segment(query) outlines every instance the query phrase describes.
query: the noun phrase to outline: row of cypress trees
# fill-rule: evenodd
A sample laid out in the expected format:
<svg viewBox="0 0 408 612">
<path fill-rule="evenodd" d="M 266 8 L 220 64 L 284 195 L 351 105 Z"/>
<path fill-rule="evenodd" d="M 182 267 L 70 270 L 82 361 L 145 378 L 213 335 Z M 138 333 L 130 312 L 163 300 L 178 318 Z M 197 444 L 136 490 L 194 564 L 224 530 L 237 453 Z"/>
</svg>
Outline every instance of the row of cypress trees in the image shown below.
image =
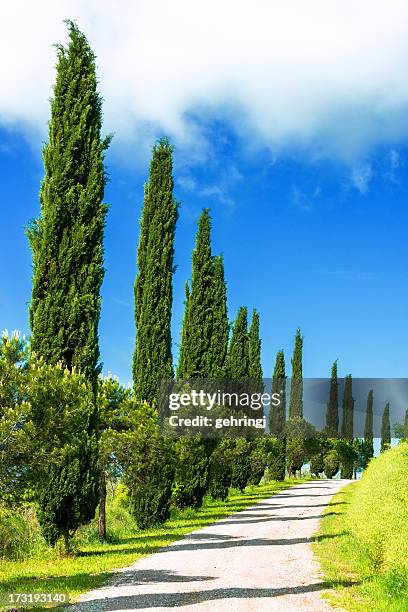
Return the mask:
<svg viewBox="0 0 408 612">
<path fill-rule="evenodd" d="M 89 418 L 82 450 L 81 473 L 73 489 L 66 490 L 70 465 L 56 466 L 47 486 L 41 513 L 53 517 L 62 506 L 67 514 L 74 513 L 79 506 L 88 508 L 87 519 L 91 518 L 101 486 L 96 457 L 100 423 L 97 412 L 98 376 L 101 370 L 98 335 L 101 304 L 100 290 L 104 275 L 103 256 L 103 239 L 107 207 L 103 200 L 107 177 L 104 161 L 111 137 L 102 137 L 102 100 L 98 89 L 94 54 L 84 35 L 73 22 L 68 22 L 69 45 L 57 47 L 56 81 L 52 98 L 48 137 L 43 152 L 45 174 L 40 193 L 40 216 L 30 224 L 28 231 L 33 260 L 33 286 L 30 307 L 31 351 L 51 365 L 60 363 L 70 370 L 77 370 L 85 376 L 94 392 L 95 410 Z M 140 224 L 140 237 L 137 255 L 138 271 L 134 286 L 136 338 L 132 369 L 135 395 L 151 405 L 155 404 L 158 381 L 174 377 L 172 352 L 171 319 L 173 301 L 172 284 L 174 269 L 174 239 L 179 206 L 174 197 L 172 146 L 164 137 L 154 146 Z M 231 334 L 227 312 L 227 296 L 222 255 L 213 255 L 211 248 L 211 221 L 209 211 L 204 209 L 199 220 L 196 242 L 193 253 L 191 282 L 186 284 L 186 296 L 177 373 L 178 378 L 262 378 L 259 314 L 254 309 L 249 330 L 247 308 L 240 307 Z M 302 364 L 303 337 L 298 329 L 292 361 L 292 383 L 289 401 L 289 417 L 303 419 Z M 349 376 L 343 406 L 343 436 L 352 438 L 352 420 L 353 406 L 351 380 Z M 284 352 L 278 351 L 273 377 L 273 389 L 281 389 L 286 378 Z M 270 418 L 271 431 L 277 434 L 283 430 L 286 413 L 286 397 L 285 402 Z M 334 408 L 338 400 L 333 381 L 328 410 L 328 427 L 337 431 L 338 421 Z M 286 442 L 283 438 L 279 452 L 284 458 Z M 385 429 L 389 428 L 389 411 L 384 415 Z M 332 379 L 337 378 L 337 367 L 333 366 Z"/>
</svg>

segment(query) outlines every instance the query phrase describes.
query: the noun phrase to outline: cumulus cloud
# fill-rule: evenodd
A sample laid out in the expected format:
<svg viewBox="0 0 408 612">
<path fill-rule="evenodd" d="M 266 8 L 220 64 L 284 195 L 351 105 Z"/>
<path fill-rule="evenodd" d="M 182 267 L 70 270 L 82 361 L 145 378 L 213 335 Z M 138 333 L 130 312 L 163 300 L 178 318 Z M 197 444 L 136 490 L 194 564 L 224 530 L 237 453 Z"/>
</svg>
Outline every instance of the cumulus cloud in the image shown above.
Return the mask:
<svg viewBox="0 0 408 612">
<path fill-rule="evenodd" d="M 0 124 L 20 128 L 26 133 L 45 132 L 55 59 L 51 44 L 66 40 L 62 19 L 73 18 L 86 33 L 98 57 L 100 84 L 105 101 L 105 128 L 116 133 L 116 144 L 143 144 L 164 131 L 183 149 L 200 158 L 206 155 L 205 122 L 215 117 L 228 121 L 244 143 L 268 148 L 275 154 L 295 150 L 311 157 L 331 157 L 352 163 L 363 158 L 377 144 L 392 146 L 408 137 L 408 5 L 406 0 L 317 0 L 282 2 L 266 0 L 209 0 L 198 2 L 187 0 L 70 0 L 30 2 L 23 0 L 5 1 L 2 6 L 2 35 L 0 39 Z"/>
</svg>

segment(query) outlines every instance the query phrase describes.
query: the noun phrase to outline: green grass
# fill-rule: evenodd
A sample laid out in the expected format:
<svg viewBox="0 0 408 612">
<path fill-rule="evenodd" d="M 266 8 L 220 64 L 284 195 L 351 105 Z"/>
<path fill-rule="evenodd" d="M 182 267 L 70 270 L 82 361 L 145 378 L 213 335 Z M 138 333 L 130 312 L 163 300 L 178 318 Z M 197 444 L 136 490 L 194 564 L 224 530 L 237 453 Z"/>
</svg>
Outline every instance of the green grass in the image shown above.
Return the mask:
<svg viewBox="0 0 408 612">
<path fill-rule="evenodd" d="M 289 486 L 303 481 L 292 479 L 283 483 L 273 482 L 255 487 L 247 487 L 245 493 L 233 492 L 226 502 L 217 502 L 207 498 L 202 508 L 197 511 L 189 509 L 182 511 L 174 510 L 169 521 L 163 526 L 142 532 L 132 528 L 129 515 L 124 511 L 121 519 L 117 512 L 110 543 L 101 543 L 95 538 L 95 524 L 80 531 L 74 542 L 78 549 L 75 555 L 70 557 L 60 555 L 53 549 L 42 549 L 40 555 L 34 555 L 22 561 L 0 561 L 0 592 L 68 592 L 71 599 L 88 590 L 101 586 L 108 578 L 112 570 L 127 566 L 139 558 L 173 542 L 190 532 L 247 507 L 280 491 Z"/>
<path fill-rule="evenodd" d="M 408 443 L 386 452 L 379 458 L 372 461 L 361 481 L 348 485 L 335 496 L 323 515 L 314 548 L 322 567 L 329 591 L 327 596 L 333 605 L 352 612 L 374 611 L 403 612 L 408 611 Z"/>
</svg>

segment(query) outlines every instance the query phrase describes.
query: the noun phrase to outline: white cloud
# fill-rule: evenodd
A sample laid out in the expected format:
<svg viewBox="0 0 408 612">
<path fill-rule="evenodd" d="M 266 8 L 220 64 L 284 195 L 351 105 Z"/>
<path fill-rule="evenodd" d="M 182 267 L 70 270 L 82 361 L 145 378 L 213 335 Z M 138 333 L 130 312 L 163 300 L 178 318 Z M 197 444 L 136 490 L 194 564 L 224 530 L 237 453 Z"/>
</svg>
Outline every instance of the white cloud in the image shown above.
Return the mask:
<svg viewBox="0 0 408 612">
<path fill-rule="evenodd" d="M 352 182 L 354 186 L 362 195 L 366 195 L 368 191 L 370 182 L 373 178 L 374 174 L 371 164 L 367 163 L 363 165 L 354 168 L 352 172 Z"/>
<path fill-rule="evenodd" d="M 101 87 L 105 101 L 105 128 L 116 133 L 116 146 L 132 146 L 135 154 L 159 132 L 167 132 L 180 148 L 201 159 L 208 153 L 203 125 L 206 118 L 215 116 L 228 120 L 245 142 L 269 147 L 274 155 L 296 150 L 313 158 L 327 156 L 353 163 L 367 155 L 371 147 L 380 144 L 394 145 L 408 137 L 408 3 L 404 0 L 317 0 L 282 2 L 266 0 L 209 0 L 198 2 L 187 0 L 71 0 L 28 2 L 24 0 L 4 1 L 1 10 L 2 33 L 0 40 L 0 124 L 21 128 L 29 136 L 38 131 L 44 136 L 55 60 L 52 43 L 66 40 L 62 20 L 67 17 L 75 19 L 88 36 L 98 58 Z"/>
</svg>

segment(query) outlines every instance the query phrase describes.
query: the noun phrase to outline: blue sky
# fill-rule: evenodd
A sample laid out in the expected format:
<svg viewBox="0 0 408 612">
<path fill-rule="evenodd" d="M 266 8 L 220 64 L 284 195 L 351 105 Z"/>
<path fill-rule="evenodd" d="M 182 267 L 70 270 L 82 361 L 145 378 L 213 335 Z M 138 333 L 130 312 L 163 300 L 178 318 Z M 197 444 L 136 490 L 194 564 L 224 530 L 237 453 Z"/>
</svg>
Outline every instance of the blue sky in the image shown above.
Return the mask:
<svg viewBox="0 0 408 612">
<path fill-rule="evenodd" d="M 408 176 L 408 6 L 404 0 L 391 0 L 386 4 L 369 0 L 322 0 L 273 3 L 262 0 L 209 0 L 193 3 L 187 0 L 122 0 L 119 8 L 104 0 L 47 0 L 33 5 L 17 0 L 4 6 L 0 53 L 4 60 L 0 68 L 0 204 L 3 226 L 0 248 L 0 327 L 28 331 L 27 304 L 30 297 L 31 259 L 23 228 L 39 211 L 38 192 L 42 176 L 41 145 L 45 138 L 55 60 L 52 44 L 67 40 L 63 18 L 75 18 L 96 52 L 101 94 L 104 98 L 105 131 L 116 133 L 106 163 L 111 178 L 105 197 L 110 206 L 105 239 L 106 265 L 100 333 L 103 369 L 118 375 L 123 382 L 129 381 L 134 339 L 133 286 L 143 186 L 147 178 L 150 150 L 155 139 L 166 133 L 175 145 L 175 194 L 181 205 L 176 238 L 173 330 L 174 352 L 177 356 L 183 305 L 185 280 L 189 278 L 197 219 L 203 206 L 212 209 L 214 253 L 224 253 L 230 320 L 241 304 L 260 311 L 264 375 L 271 376 L 276 352 L 282 347 L 289 363 L 295 331 L 299 325 L 304 336 L 304 376 L 329 376 L 332 361 L 338 358 L 340 376 L 350 372 L 356 377 L 406 377 L 408 291 L 406 237 Z"/>
<path fill-rule="evenodd" d="M 180 217 L 177 228 L 175 261 L 173 335 L 176 355 L 183 309 L 183 287 L 191 272 L 191 257 L 198 215 L 205 205 L 212 212 L 214 253 L 223 253 L 228 287 L 229 318 L 233 319 L 239 306 L 256 307 L 261 314 L 264 376 L 271 376 L 276 351 L 282 347 L 289 358 L 296 326 L 300 326 L 305 337 L 304 370 L 306 376 L 327 376 L 333 359 L 338 358 L 340 374 L 351 372 L 357 377 L 406 377 L 406 348 L 408 341 L 406 314 L 408 308 L 406 230 L 408 224 L 405 149 L 378 148 L 370 157 L 371 177 L 364 189 L 357 187 L 347 167 L 328 161 L 313 162 L 273 157 L 267 149 L 243 153 L 242 146 L 227 125 L 217 124 L 213 144 L 215 155 L 204 163 L 188 164 L 175 153 L 175 194 L 180 203 Z M 133 282 L 136 272 L 136 256 L 143 185 L 147 175 L 147 166 L 123 163 L 113 150 L 106 160 L 110 178 L 105 200 L 110 204 L 105 240 L 106 264 L 100 332 L 103 369 L 118 375 L 123 382 L 130 380 L 130 365 L 134 342 L 133 303 Z M 18 133 L 1 130 L 0 135 L 0 199 L 3 223 L 0 262 L 2 294 L 0 300 L 0 320 L 3 328 L 19 329 L 28 334 L 27 303 L 30 297 L 31 258 L 23 226 L 38 213 L 38 190 L 43 172 L 40 151 L 32 148 Z"/>
</svg>

